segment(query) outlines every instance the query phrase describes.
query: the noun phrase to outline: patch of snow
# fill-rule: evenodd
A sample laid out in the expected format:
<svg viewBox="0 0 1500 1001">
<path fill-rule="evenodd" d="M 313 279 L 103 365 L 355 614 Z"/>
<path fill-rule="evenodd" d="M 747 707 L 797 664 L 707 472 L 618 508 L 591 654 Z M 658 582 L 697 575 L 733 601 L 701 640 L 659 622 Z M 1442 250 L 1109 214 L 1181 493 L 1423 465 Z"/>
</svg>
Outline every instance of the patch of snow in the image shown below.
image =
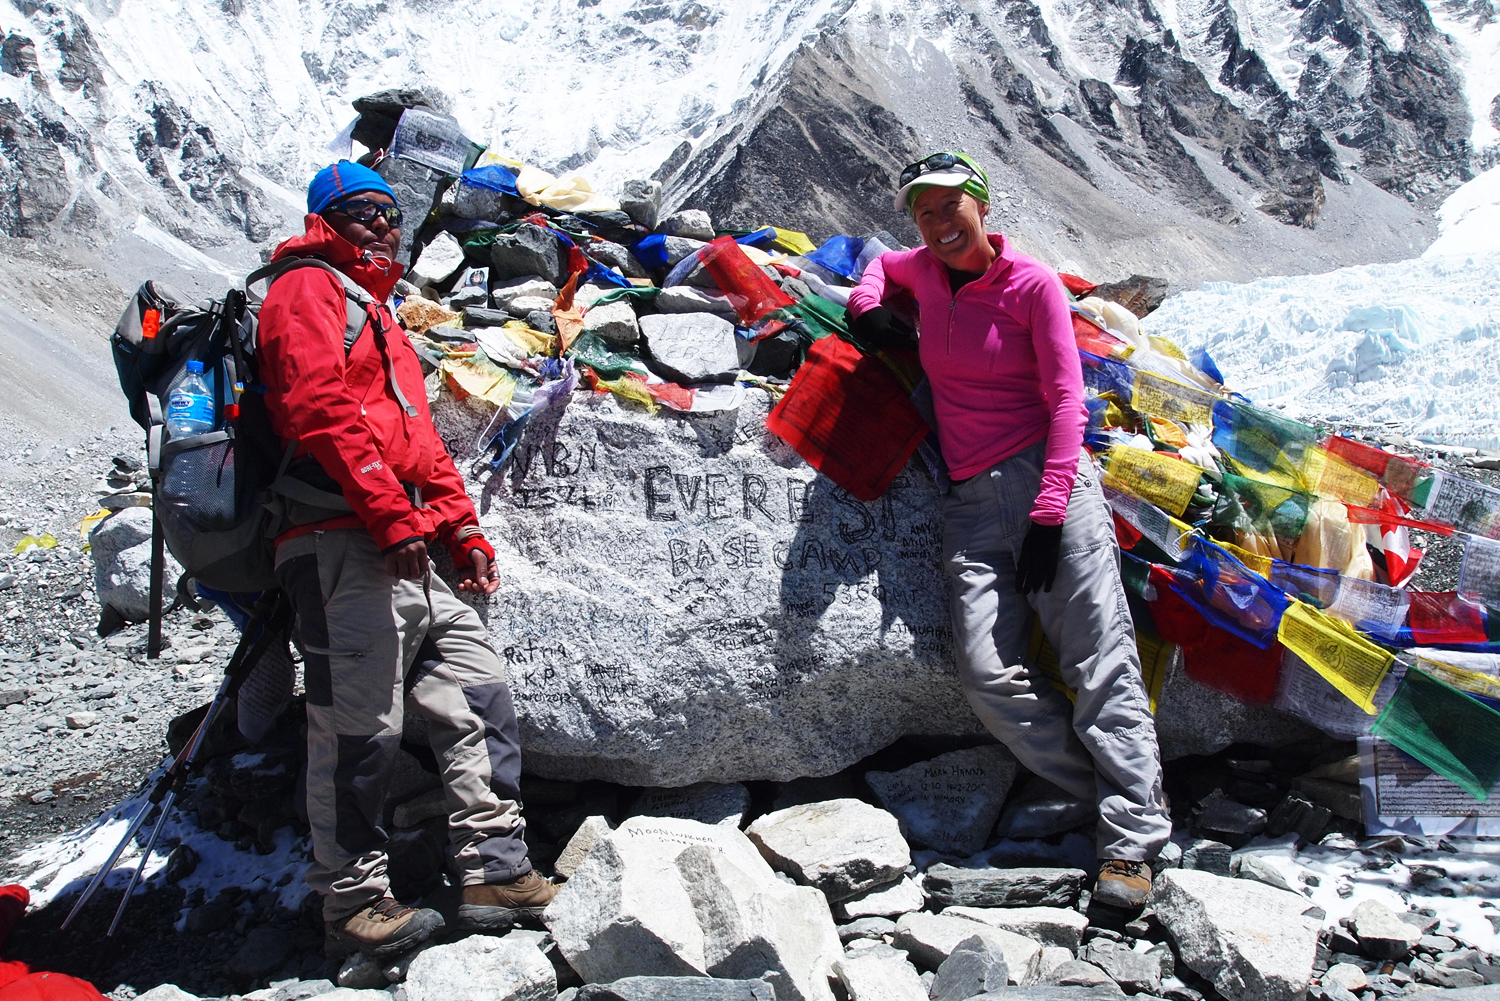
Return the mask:
<svg viewBox="0 0 1500 1001">
<path fill-rule="evenodd" d="M 1440 236 L 1423 254 L 1424 258 L 1463 255 L 1482 255 L 1500 252 L 1500 167 L 1494 167 L 1453 191 L 1439 209 Z M 1500 62 L 1500 52 L 1495 57 Z"/>
<path fill-rule="evenodd" d="M 1456 51 L 1455 60 L 1463 72 L 1465 94 L 1473 122 L 1470 142 L 1476 153 L 1488 150 L 1500 151 L 1500 129 L 1492 119 L 1492 103 L 1500 93 L 1500 21 L 1491 13 L 1486 14 L 1487 5 L 1472 5 L 1429 0 L 1427 7 L 1436 27 L 1449 36 Z"/>
</svg>

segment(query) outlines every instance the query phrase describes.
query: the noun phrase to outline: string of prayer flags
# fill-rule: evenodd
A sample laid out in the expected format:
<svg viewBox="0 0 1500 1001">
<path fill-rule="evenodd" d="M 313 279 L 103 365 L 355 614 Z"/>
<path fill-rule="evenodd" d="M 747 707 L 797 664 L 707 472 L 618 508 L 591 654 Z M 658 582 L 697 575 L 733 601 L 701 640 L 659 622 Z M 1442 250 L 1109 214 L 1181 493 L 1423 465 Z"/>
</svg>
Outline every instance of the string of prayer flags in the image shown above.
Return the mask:
<svg viewBox="0 0 1500 1001">
<path fill-rule="evenodd" d="M 1417 665 L 1424 671 L 1466 693 L 1493 700 L 1500 699 L 1500 679 L 1493 675 L 1472 670 L 1431 657 L 1418 654 L 1416 659 Z"/>
<path fill-rule="evenodd" d="M 1194 680 L 1248 704 L 1261 705 L 1269 703 L 1277 690 L 1282 648 L 1273 643 L 1263 649 L 1239 636 L 1210 624 L 1198 608 L 1183 597 L 1180 591 L 1187 574 L 1172 572 L 1154 565 L 1148 570 L 1152 590 L 1148 604 L 1152 627 L 1163 642 L 1180 646 L 1183 651 L 1185 672 Z"/>
<path fill-rule="evenodd" d="M 1183 541 L 1184 535 L 1191 532 L 1191 528 L 1167 515 L 1161 508 L 1127 492 L 1123 492 L 1106 485 L 1105 490 L 1106 499 L 1115 515 L 1124 521 L 1174 561 L 1181 561 L 1184 552 Z"/>
<path fill-rule="evenodd" d="M 1322 497 L 1335 499 L 1346 504 L 1367 507 L 1376 499 L 1381 483 L 1374 475 L 1325 448 L 1315 446 L 1306 448 L 1302 469 L 1304 481 L 1309 491 Z"/>
<path fill-rule="evenodd" d="M 1408 591 L 1410 604 L 1408 618 L 1412 639 L 1416 644 L 1429 646 L 1448 645 L 1482 644 L 1487 642 L 1486 617 L 1482 606 L 1466 599 L 1457 592 L 1430 592 Z"/>
<path fill-rule="evenodd" d="M 1110 449 L 1104 479 L 1105 485 L 1148 501 L 1173 514 L 1181 516 L 1195 493 L 1202 473 L 1201 469 L 1180 459 L 1161 453 L 1118 446 Z"/>
<path fill-rule="evenodd" d="M 1307 448 L 1317 443 L 1319 433 L 1313 428 L 1237 401 L 1219 401 L 1213 408 L 1214 445 L 1244 468 L 1239 471 L 1244 475 L 1255 475 L 1259 478 L 1272 477 L 1274 482 L 1285 487 L 1302 488 L 1301 471 Z"/>
<path fill-rule="evenodd" d="M 1363 637 L 1344 621 L 1327 615 L 1305 603 L 1292 600 L 1280 618 L 1278 637 L 1283 646 L 1295 653 L 1353 702 L 1373 716 L 1377 710 L 1372 699 L 1395 660 L 1394 655 Z"/>
<path fill-rule="evenodd" d="M 1481 802 L 1486 801 L 1490 790 L 1500 778 L 1500 713 L 1467 694 L 1418 668 L 1411 668 L 1372 728 L 1372 732 L 1453 782 Z"/>
<path fill-rule="evenodd" d="M 1414 459 L 1398 456 L 1379 448 L 1339 436 L 1330 436 L 1323 443 L 1323 448 L 1335 455 L 1377 477 L 1392 495 L 1410 500 L 1418 483 L 1431 467 Z"/>
<path fill-rule="evenodd" d="M 1321 674 L 1290 650 L 1285 650 L 1276 697 L 1273 705 L 1278 709 L 1303 719 L 1325 733 L 1346 740 L 1368 735 L 1376 719 L 1353 703 Z M 1388 703 L 1406 670 L 1406 666 L 1398 660 L 1383 680 L 1374 697 L 1375 706 L 1382 707 Z"/>
<path fill-rule="evenodd" d="M 1305 492 L 1239 476 L 1225 472 L 1219 487 L 1219 496 L 1210 518 L 1210 524 L 1232 530 L 1241 548 L 1293 562 L 1295 548 L 1302 535 L 1313 498 Z"/>
</svg>

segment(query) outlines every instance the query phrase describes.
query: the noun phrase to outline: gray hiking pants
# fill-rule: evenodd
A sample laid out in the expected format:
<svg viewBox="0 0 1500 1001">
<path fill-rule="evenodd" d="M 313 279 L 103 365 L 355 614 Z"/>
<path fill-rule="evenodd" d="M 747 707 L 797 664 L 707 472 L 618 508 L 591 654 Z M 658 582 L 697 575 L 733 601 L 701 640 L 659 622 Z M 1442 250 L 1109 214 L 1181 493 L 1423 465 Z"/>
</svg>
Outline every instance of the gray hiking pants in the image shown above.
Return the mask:
<svg viewBox="0 0 1500 1001">
<path fill-rule="evenodd" d="M 1063 529 L 1058 570 L 1052 590 L 1023 596 L 1014 590 L 1015 562 L 1030 524 L 1029 512 L 1038 493 L 1046 442 L 1025 449 L 953 488 L 942 500 L 945 562 L 952 584 L 952 614 L 958 670 L 967 698 L 984 725 L 1013 752 L 1024 767 L 1073 795 L 1098 804 L 1098 857 L 1144 861 L 1154 858 L 1171 835 L 1171 822 L 1162 805 L 1162 774 L 1154 723 L 1142 680 L 1133 628 L 1119 571 L 1112 521 L 1092 460 L 1082 454 Z M 1058 658 L 1064 682 L 1078 694 L 1074 705 L 1024 660 L 1033 611 Z"/>
<path fill-rule="evenodd" d="M 416 712 L 428 720 L 429 742 L 438 761 L 449 812 L 449 858 L 465 885 L 502 882 L 530 871 L 517 795 L 521 768 L 517 721 L 501 664 L 476 613 L 431 572 L 421 581 L 400 581 L 389 576 L 372 536 L 362 528 L 314 532 L 282 543 L 277 550 L 277 577 L 296 610 L 298 635 L 305 654 L 308 736 L 307 801 L 314 855 L 307 882 L 324 897 L 324 920 L 338 920 L 388 895 L 386 833 L 382 826 L 387 781 L 402 737 L 404 711 Z"/>
</svg>

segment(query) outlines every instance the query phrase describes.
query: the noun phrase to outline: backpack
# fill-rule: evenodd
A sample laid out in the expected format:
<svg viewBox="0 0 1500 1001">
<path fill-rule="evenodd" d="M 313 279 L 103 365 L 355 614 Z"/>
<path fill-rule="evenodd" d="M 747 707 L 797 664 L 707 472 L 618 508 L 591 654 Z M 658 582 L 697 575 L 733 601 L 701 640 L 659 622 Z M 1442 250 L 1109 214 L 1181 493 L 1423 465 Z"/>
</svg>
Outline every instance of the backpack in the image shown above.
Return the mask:
<svg viewBox="0 0 1500 1001">
<path fill-rule="evenodd" d="M 348 315 L 344 338 L 345 355 L 353 348 L 375 305 L 373 297 L 328 263 L 312 258 L 288 258 L 256 270 L 246 277 L 244 289 L 231 289 L 223 298 L 190 304 L 162 282 L 145 281 L 135 293 L 111 336 L 111 347 L 122 390 L 128 399 L 131 416 L 146 432 L 154 515 L 168 549 L 190 577 L 207 587 L 234 593 L 275 588 L 273 538 L 288 527 L 347 513 L 352 509 L 314 459 L 304 458 L 305 476 L 291 467 L 297 441 L 281 442 L 272 430 L 256 368 L 258 313 L 263 297 L 254 288 L 299 268 L 316 267 L 335 275 L 343 286 Z M 171 391 L 184 379 L 189 359 L 203 362 L 203 374 L 217 401 L 215 430 L 174 440 L 164 422 Z"/>
</svg>

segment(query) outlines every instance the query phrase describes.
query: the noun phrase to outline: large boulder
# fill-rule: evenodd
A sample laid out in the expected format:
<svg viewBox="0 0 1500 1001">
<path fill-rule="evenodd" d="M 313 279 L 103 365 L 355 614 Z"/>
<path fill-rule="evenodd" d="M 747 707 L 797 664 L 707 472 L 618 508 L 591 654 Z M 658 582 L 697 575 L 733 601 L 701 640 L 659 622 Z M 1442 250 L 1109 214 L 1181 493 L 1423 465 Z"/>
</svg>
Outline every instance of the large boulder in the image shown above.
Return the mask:
<svg viewBox="0 0 1500 1001">
<path fill-rule="evenodd" d="M 751 389 L 738 409 L 712 413 L 647 412 L 606 394 L 576 393 L 562 409 L 531 419 L 506 468 L 470 483 L 487 536 L 497 547 L 502 589 L 481 606 L 516 700 L 528 772 L 547 777 L 665 786 L 832 775 L 905 735 L 976 735 L 984 732 L 961 693 L 953 666 L 947 580 L 938 558 L 941 533 L 936 491 L 920 463 L 907 466 L 880 500 L 864 504 L 833 485 L 766 429 L 767 396 Z M 493 414 L 443 396 L 434 414 L 461 470 L 488 469 L 473 450 Z M 1213 728 L 1214 741 L 1257 740 L 1263 728 L 1258 717 L 1233 734 L 1207 716 L 1195 724 Z M 1164 692 L 1161 715 L 1177 712 Z M 503 280 L 492 273 L 498 307 Z"/>
<path fill-rule="evenodd" d="M 1307 913 L 1314 906 L 1304 897 L 1250 880 L 1227 878 L 1199 870 L 1167 870 L 1156 879 L 1148 902 L 1175 945 L 1179 961 L 1213 984 L 1229 1001 L 1296 1001 L 1308 987 L 1316 954 L 1321 921 Z"/>
<path fill-rule="evenodd" d="M 844 956 L 833 963 L 833 969 L 851 1001 L 927 1001 L 927 992 L 920 977 L 903 952 L 884 944 L 861 941 L 852 945 Z"/>
<path fill-rule="evenodd" d="M 826 900 L 818 890 L 789 884 L 778 878 L 743 833 L 729 826 L 674 819 L 641 817 L 627 820 L 616 831 L 603 833 L 543 916 L 566 961 L 588 982 L 607 982 L 633 976 L 709 976 L 733 979 L 764 978 L 774 985 L 777 1001 L 832 1001 L 827 979 L 842 950 Z"/>
<path fill-rule="evenodd" d="M 112 608 L 126 621 L 135 622 L 143 621 L 149 616 L 151 538 L 153 514 L 148 507 L 126 507 L 98 523 L 89 533 L 90 554 L 94 567 L 95 590 L 101 607 Z M 168 552 L 163 577 L 166 603 L 170 603 L 172 590 L 183 571 Z"/>
<path fill-rule="evenodd" d="M 852 798 L 791 807 L 760 817 L 745 831 L 767 860 L 777 870 L 823 891 L 830 901 L 842 901 L 898 881 L 911 861 L 909 848 L 902 837 L 896 819 L 887 812 Z"/>
<path fill-rule="evenodd" d="M 524 222 L 513 233 L 498 235 L 491 246 L 490 273 L 492 279 L 505 279 L 529 276 L 538 276 L 560 287 L 566 279 L 568 258 L 556 236 L 548 229 Z"/>
<path fill-rule="evenodd" d="M 964 943 L 976 936 L 999 952 L 1005 958 L 1010 984 L 1025 985 L 1035 982 L 1039 974 L 1042 946 L 1031 939 L 960 917 L 919 912 L 902 915 L 897 924 L 892 944 L 906 951 L 919 966 L 936 971 Z"/>
<path fill-rule="evenodd" d="M 625 978 L 606 984 L 586 984 L 577 990 L 577 1001 L 775 1001 L 775 994 L 770 984 L 760 979 L 739 980 L 698 977 L 654 977 L 639 976 Z"/>
</svg>

